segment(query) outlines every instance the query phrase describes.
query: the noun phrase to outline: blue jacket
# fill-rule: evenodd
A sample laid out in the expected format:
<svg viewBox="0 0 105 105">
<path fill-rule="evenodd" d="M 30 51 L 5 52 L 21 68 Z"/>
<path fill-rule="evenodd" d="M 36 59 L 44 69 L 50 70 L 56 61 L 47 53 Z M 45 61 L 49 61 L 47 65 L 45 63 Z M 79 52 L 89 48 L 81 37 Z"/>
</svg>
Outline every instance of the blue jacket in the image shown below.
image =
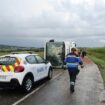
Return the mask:
<svg viewBox="0 0 105 105">
<path fill-rule="evenodd" d="M 78 68 L 79 63 L 81 66 L 83 64 L 80 57 L 79 57 L 75 54 L 73 53 L 71 53 L 67 55 L 65 59 L 65 62 L 68 68 Z"/>
</svg>

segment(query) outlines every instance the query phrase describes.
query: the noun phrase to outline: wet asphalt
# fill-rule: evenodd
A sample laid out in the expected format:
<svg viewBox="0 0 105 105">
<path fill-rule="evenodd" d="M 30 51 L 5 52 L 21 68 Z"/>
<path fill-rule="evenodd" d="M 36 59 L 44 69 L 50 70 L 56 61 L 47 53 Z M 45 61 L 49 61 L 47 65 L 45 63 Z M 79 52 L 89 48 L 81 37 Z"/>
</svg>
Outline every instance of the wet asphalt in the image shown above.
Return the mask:
<svg viewBox="0 0 105 105">
<path fill-rule="evenodd" d="M 77 78 L 75 86 L 75 91 L 74 93 L 70 93 L 70 85 L 68 71 L 66 70 L 55 70 L 54 72 L 54 76 L 55 76 L 60 73 L 62 73 L 62 74 L 53 79 L 49 81 L 43 80 L 36 84 L 37 85 L 33 88 L 35 89 L 42 85 L 42 84 L 46 84 L 45 85 L 33 94 L 23 101 L 18 104 L 19 105 L 105 105 L 105 103 L 101 103 L 99 100 L 99 97 L 101 92 L 103 88 L 102 77 L 101 79 L 100 73 L 96 65 L 87 58 L 86 59 L 85 57 L 84 62 L 85 67 L 82 69 L 80 69 L 80 72 Z M 0 90 L 0 105 L 10 105 L 17 101 L 26 95 L 27 94 L 23 94 L 20 90 L 13 90 L 8 89 L 4 90 Z"/>
<path fill-rule="evenodd" d="M 0 88 L 0 105 L 11 105 L 20 99 L 27 95 L 27 94 L 22 92 L 20 89 L 13 89 L 9 88 L 3 89 Z M 42 85 L 47 83 L 49 81 L 46 79 L 42 79 L 44 80 L 39 81 L 36 83 L 35 84 L 33 90 L 34 90 L 41 86 Z M 54 69 L 53 77 L 54 75 L 54 77 L 60 73 L 61 73 L 64 71 L 60 69 L 55 70 L 57 69 Z"/>
</svg>

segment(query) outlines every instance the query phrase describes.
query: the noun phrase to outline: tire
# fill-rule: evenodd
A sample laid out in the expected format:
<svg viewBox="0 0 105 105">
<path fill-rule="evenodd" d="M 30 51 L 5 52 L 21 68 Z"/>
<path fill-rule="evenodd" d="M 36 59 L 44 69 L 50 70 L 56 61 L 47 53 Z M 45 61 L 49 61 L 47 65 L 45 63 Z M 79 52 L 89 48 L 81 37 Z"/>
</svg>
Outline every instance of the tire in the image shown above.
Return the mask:
<svg viewBox="0 0 105 105">
<path fill-rule="evenodd" d="M 48 78 L 47 76 L 48 80 L 52 79 L 53 73 L 53 71 L 50 67 L 48 74 Z"/>
<path fill-rule="evenodd" d="M 22 88 L 25 93 L 29 93 L 32 89 L 33 85 L 33 81 L 31 77 L 30 76 L 26 76 L 23 81 Z"/>
</svg>

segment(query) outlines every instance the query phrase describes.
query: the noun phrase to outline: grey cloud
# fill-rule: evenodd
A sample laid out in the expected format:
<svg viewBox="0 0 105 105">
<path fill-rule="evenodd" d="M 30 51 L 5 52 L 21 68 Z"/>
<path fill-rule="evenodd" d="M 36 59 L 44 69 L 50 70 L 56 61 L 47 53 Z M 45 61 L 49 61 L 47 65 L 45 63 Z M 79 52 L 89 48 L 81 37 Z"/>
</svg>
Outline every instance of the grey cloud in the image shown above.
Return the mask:
<svg viewBox="0 0 105 105">
<path fill-rule="evenodd" d="M 95 46 L 102 46 L 105 44 L 98 41 L 97 42 L 94 40 L 98 40 L 98 37 L 101 41 L 101 38 L 105 38 L 105 17 L 105 11 L 104 13 L 105 8 L 105 4 L 102 1 L 104 0 L 95 0 L 95 1 L 94 5 L 90 5 L 85 2 L 83 0 L 79 0 L 83 2 L 75 4 L 74 4 L 69 0 L 50 0 L 46 1 L 38 0 L 10 0 L 3 0 L 5 1 L 0 0 L 0 43 L 5 43 L 9 44 L 33 46 L 34 45 L 42 45 L 48 40 L 54 38 L 52 39 L 63 40 L 74 40 L 78 42 L 80 46 L 88 46 L 92 45 Z M 88 41 L 86 44 L 86 40 L 90 40 L 90 45 L 88 43 Z M 92 35 L 93 39 L 89 37 Z M 39 42 L 41 44 L 36 44 Z M 16 42 L 13 40 L 17 40 Z M 99 44 L 96 43 L 98 42 Z"/>
</svg>

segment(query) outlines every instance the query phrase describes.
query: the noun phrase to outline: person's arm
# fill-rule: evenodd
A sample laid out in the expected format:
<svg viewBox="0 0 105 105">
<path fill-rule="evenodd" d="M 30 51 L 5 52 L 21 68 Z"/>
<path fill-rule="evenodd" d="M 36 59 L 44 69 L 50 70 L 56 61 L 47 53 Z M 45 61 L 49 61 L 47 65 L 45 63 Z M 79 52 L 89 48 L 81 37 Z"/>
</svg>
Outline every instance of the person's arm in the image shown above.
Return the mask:
<svg viewBox="0 0 105 105">
<path fill-rule="evenodd" d="M 78 62 L 81 66 L 83 63 L 80 57 L 78 57 Z"/>
<path fill-rule="evenodd" d="M 81 66 L 82 69 L 84 66 L 82 61 L 80 57 L 78 57 L 78 62 Z"/>
</svg>

